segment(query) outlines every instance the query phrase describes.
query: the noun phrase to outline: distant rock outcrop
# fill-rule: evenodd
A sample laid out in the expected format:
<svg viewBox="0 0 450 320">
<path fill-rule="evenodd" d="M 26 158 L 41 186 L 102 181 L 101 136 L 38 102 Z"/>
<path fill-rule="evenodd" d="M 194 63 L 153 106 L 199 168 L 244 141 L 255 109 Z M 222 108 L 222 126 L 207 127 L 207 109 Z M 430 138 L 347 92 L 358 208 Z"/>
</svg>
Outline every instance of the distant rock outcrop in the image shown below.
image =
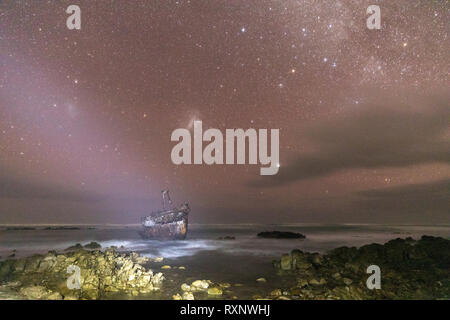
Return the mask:
<svg viewBox="0 0 450 320">
<path fill-rule="evenodd" d="M 259 237 L 264 238 L 283 239 L 304 239 L 307 237 L 306 236 L 300 233 L 289 232 L 283 231 L 264 231 L 266 232 L 261 232 L 256 235 Z"/>
</svg>

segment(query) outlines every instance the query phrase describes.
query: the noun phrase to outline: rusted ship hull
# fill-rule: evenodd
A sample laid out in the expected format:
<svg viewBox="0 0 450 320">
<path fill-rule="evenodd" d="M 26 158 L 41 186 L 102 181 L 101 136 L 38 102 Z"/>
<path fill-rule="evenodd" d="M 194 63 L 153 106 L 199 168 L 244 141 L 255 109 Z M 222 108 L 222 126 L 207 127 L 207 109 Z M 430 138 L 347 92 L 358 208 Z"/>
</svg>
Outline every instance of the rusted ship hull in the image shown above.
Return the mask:
<svg viewBox="0 0 450 320">
<path fill-rule="evenodd" d="M 142 229 L 140 232 L 141 236 L 146 239 L 167 240 L 182 240 L 186 238 L 188 227 L 188 216 L 190 209 L 187 203 L 179 207 L 168 210 L 157 211 L 142 219 Z"/>
<path fill-rule="evenodd" d="M 183 240 L 186 238 L 188 227 L 188 218 L 183 218 L 182 220 L 169 223 L 162 224 L 158 224 L 150 227 L 146 227 L 144 226 L 141 232 L 141 236 L 146 239 L 167 240 Z"/>
</svg>

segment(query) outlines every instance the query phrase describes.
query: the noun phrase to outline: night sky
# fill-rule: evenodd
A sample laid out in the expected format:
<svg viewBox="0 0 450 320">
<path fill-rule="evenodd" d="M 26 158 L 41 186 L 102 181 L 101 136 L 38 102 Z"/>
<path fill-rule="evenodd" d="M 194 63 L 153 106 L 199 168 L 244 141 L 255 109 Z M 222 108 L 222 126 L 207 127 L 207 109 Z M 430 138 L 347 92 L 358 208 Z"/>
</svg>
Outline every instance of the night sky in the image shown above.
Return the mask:
<svg viewBox="0 0 450 320">
<path fill-rule="evenodd" d="M 437 224 L 450 222 L 450 2 L 444 0 L 346 1 L 292 0 L 197 0 L 188 1 L 124 0 L 68 1 L 2 0 L 0 4 L 0 223 L 138 223 L 141 216 L 160 207 L 160 191 L 168 187 L 175 202 L 189 201 L 192 208 L 189 221 L 200 223 L 416 223 Z M 204 129 L 251 128 L 280 129 L 280 170 L 276 176 L 259 176 L 260 165 L 173 165 L 169 155 L 175 143 L 170 141 L 171 132 L 178 128 L 192 129 L 193 120 L 202 120 Z M 65 9 L 72 4 L 81 6 L 82 30 L 67 30 Z M 381 31 L 366 28 L 366 8 L 373 3 L 381 7 Z"/>
</svg>

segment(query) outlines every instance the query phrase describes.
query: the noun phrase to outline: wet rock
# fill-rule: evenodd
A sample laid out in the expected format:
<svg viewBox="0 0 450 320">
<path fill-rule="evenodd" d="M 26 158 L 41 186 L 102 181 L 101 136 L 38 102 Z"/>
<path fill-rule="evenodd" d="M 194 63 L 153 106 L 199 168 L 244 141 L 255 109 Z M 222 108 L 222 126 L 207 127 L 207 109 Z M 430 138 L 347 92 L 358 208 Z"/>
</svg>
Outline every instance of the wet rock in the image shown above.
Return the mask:
<svg viewBox="0 0 450 320">
<path fill-rule="evenodd" d="M 195 291 L 207 291 L 208 287 L 209 289 L 210 282 L 206 280 L 195 280 L 191 285 L 192 290 Z"/>
<path fill-rule="evenodd" d="M 207 292 L 209 296 L 210 295 L 222 295 L 222 293 L 223 293 L 221 289 L 217 287 L 211 287 L 213 288 L 208 288 Z"/>
<path fill-rule="evenodd" d="M 182 298 L 182 300 L 195 300 L 195 298 L 192 292 L 184 292 Z"/>
<path fill-rule="evenodd" d="M 300 233 L 289 232 L 279 231 L 264 231 L 266 232 L 261 232 L 257 234 L 257 236 L 263 238 L 282 239 L 304 239 L 307 237 Z"/>
<path fill-rule="evenodd" d="M 312 267 L 312 265 L 308 260 L 308 256 L 301 251 L 299 250 L 292 250 L 291 253 L 292 268 L 295 269 L 304 271 L 307 270 Z"/>
<path fill-rule="evenodd" d="M 65 251 L 83 250 L 83 246 L 79 243 L 76 244 L 65 249 Z"/>
<path fill-rule="evenodd" d="M 47 290 L 45 287 L 41 286 L 32 286 L 28 287 L 25 287 L 20 289 L 20 293 L 26 297 L 27 299 L 34 300 L 46 299 L 49 300 L 58 300 L 62 299 L 62 296 L 57 292 L 52 292 L 51 290 Z"/>
<path fill-rule="evenodd" d="M 87 244 L 83 247 L 85 248 L 90 249 L 100 249 L 101 247 L 101 245 L 99 243 L 95 242 L 91 242 Z"/>
<path fill-rule="evenodd" d="M 267 281 L 265 278 L 262 277 L 255 280 L 258 282 L 262 282 L 263 283 Z"/>
<path fill-rule="evenodd" d="M 282 270 L 291 270 L 292 268 L 292 260 L 291 255 L 287 254 L 283 254 L 281 258 L 281 261 L 280 266 Z"/>
<path fill-rule="evenodd" d="M 184 282 L 181 286 L 181 290 L 184 291 L 191 291 L 191 286 L 185 283 Z"/>
<path fill-rule="evenodd" d="M 282 293 L 281 289 L 276 289 L 272 291 L 271 290 L 270 296 L 278 297 L 282 295 Z"/>
<path fill-rule="evenodd" d="M 332 276 L 335 280 L 339 280 L 341 277 L 341 275 L 338 271 L 336 274 L 335 272 Z"/>
<path fill-rule="evenodd" d="M 3 262 L 0 266 L 0 272 L 5 273 L 1 279 L 19 278 L 25 283 L 21 294 L 30 299 L 65 299 L 70 298 L 97 299 L 109 292 L 122 292 L 134 295 L 156 291 L 161 287 L 164 277 L 162 273 L 154 273 L 136 262 L 140 260 L 138 254 L 120 254 L 111 249 L 104 252 L 98 251 L 75 250 L 62 255 L 52 252 L 44 256 L 36 255 L 28 258 Z M 75 269 L 79 269 L 79 289 L 72 290 L 68 287 L 67 280 L 69 276 L 75 275 Z M 37 279 L 46 286 L 27 286 L 26 283 L 35 283 Z"/>
<path fill-rule="evenodd" d="M 343 280 L 344 284 L 348 286 L 352 284 L 353 282 L 351 279 L 347 278 L 343 278 Z"/>
<path fill-rule="evenodd" d="M 437 237 L 423 236 L 419 241 L 411 238 L 391 240 L 383 245 L 379 244 L 366 245 L 359 248 L 351 247 L 343 247 L 337 248 L 324 255 L 315 253 L 305 253 L 299 250 L 293 250 L 289 256 L 283 255 L 274 265 L 278 272 L 289 271 L 290 276 L 297 277 L 297 288 L 290 288 L 291 295 L 299 299 L 447 299 L 450 295 L 450 252 L 450 240 Z M 378 290 L 367 290 L 366 283 L 368 276 L 366 270 L 371 265 L 376 265 L 380 267 L 382 274 L 382 288 Z M 290 260 L 291 270 L 288 270 Z"/>
<path fill-rule="evenodd" d="M 173 300 L 182 300 L 182 296 L 181 295 L 177 293 L 177 294 L 172 296 Z"/>
<path fill-rule="evenodd" d="M 311 258 L 312 264 L 315 266 L 319 266 L 323 264 L 323 256 L 319 255 L 321 254 L 315 253 L 314 253 Z"/>
</svg>

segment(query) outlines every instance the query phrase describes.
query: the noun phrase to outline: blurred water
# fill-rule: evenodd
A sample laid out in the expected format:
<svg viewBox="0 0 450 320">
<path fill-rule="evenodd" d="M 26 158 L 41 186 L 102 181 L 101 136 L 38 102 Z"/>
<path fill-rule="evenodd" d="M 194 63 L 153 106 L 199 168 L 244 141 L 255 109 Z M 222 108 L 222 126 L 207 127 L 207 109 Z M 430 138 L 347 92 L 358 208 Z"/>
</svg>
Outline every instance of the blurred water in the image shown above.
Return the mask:
<svg viewBox="0 0 450 320">
<path fill-rule="evenodd" d="M 84 226 L 77 230 L 45 230 L 37 225 L 35 230 L 5 230 L 4 226 L 0 231 L 0 256 L 4 257 L 10 254 L 12 250 L 16 250 L 16 257 L 29 255 L 35 253 L 45 253 L 50 250 L 62 250 L 76 243 L 86 244 L 92 241 L 99 242 L 103 247 L 116 246 L 128 251 L 135 251 L 150 257 L 162 256 L 166 258 L 174 259 L 192 256 L 201 253 L 209 253 L 224 254 L 230 256 L 245 256 L 278 257 L 282 254 L 296 248 L 306 251 L 323 252 L 339 246 L 359 246 L 370 243 L 383 243 L 391 239 L 409 237 L 420 238 L 423 234 L 441 236 L 446 238 L 450 237 L 450 226 L 390 226 L 368 225 L 225 225 L 190 225 L 187 239 L 183 241 L 165 241 L 143 240 L 138 234 L 139 226 Z M 261 239 L 256 236 L 257 232 L 276 230 L 298 232 L 305 234 L 307 238 L 303 240 L 293 239 Z M 233 236 L 237 240 L 216 240 L 224 236 Z"/>
</svg>

